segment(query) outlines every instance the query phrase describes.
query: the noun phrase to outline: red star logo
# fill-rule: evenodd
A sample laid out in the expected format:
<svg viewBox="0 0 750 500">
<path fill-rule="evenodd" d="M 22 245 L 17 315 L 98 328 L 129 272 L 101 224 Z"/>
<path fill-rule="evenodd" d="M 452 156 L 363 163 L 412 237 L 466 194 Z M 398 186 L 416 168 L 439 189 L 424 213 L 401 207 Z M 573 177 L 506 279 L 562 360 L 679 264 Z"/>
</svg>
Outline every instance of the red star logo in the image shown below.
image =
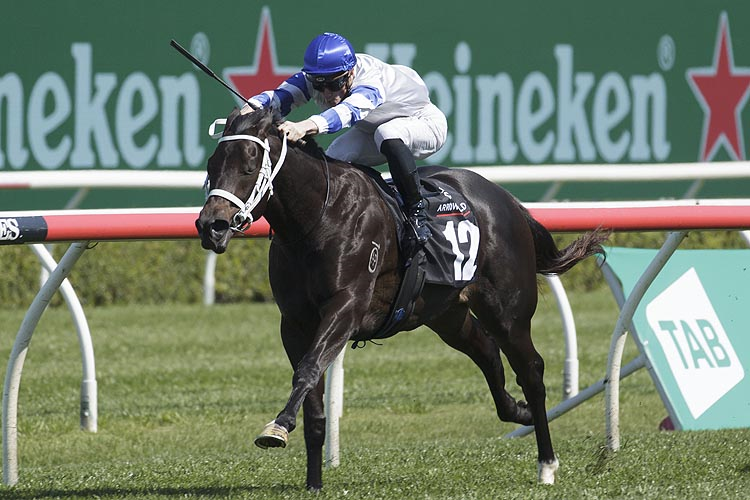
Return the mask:
<svg viewBox="0 0 750 500">
<path fill-rule="evenodd" d="M 255 47 L 254 62 L 251 66 L 230 67 L 224 69 L 223 74 L 225 79 L 230 81 L 234 88 L 244 97 L 249 98 L 264 91 L 275 89 L 281 82 L 299 71 L 299 68 L 291 67 L 282 67 L 277 64 L 275 41 L 273 34 L 270 11 L 269 7 L 263 7 Z"/>
<path fill-rule="evenodd" d="M 708 161 L 714 157 L 723 144 L 729 153 L 734 160 L 745 160 L 741 114 L 750 93 L 750 68 L 736 68 L 734 64 L 729 26 L 726 12 L 722 12 L 720 20 L 712 67 L 688 69 L 687 74 L 688 81 L 705 114 L 700 157 L 700 161 Z"/>
</svg>

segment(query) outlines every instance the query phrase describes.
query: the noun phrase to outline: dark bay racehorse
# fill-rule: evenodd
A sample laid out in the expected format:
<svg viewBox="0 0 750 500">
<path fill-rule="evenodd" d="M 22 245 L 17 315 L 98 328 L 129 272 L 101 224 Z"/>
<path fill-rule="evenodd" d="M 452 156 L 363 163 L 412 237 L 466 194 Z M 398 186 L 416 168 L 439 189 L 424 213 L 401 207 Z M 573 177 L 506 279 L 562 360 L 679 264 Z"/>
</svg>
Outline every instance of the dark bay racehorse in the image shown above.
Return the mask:
<svg viewBox="0 0 750 500">
<path fill-rule="evenodd" d="M 294 371 L 292 392 L 285 407 L 254 441 L 261 447 L 284 447 L 303 406 L 308 490 L 322 488 L 322 449 L 325 437 L 323 372 L 351 338 L 367 338 L 385 322 L 402 277 L 396 223 L 370 177 L 348 164 L 326 158 L 311 139 L 307 145 L 288 145 L 278 132 L 274 115 L 262 110 L 241 116 L 236 109 L 228 116 L 222 138 L 208 162 L 209 195 L 196 223 L 203 247 L 223 254 L 234 232 L 263 214 L 275 232 L 269 255 L 270 282 L 281 314 L 281 338 Z M 424 324 L 436 332 L 446 344 L 468 355 L 485 374 L 500 420 L 536 426 L 539 482 L 553 483 L 558 464 L 551 441 L 545 407 L 544 362 L 532 343 L 529 326 L 537 304 L 537 274 L 562 274 L 587 256 L 603 252 L 600 245 L 607 237 L 606 232 L 594 231 L 583 235 L 565 249 L 558 250 L 549 232 L 504 189 L 467 170 L 423 168 L 421 177 L 434 177 L 468 196 L 475 214 L 483 241 L 476 257 L 475 280 L 462 289 L 426 284 L 412 314 L 400 328 L 403 332 Z M 499 348 L 505 353 L 528 402 L 516 401 L 504 388 L 505 379 Z M 377 262 L 371 263 L 372 245 L 378 245 Z"/>
</svg>

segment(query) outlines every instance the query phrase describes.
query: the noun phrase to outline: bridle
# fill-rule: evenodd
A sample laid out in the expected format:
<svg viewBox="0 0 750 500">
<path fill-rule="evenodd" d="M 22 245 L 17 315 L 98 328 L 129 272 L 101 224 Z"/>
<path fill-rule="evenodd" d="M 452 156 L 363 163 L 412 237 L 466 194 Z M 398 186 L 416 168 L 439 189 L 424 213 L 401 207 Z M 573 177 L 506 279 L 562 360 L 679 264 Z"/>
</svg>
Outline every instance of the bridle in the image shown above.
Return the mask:
<svg viewBox="0 0 750 500">
<path fill-rule="evenodd" d="M 270 144 L 267 138 L 263 140 L 255 136 L 243 134 L 222 136 L 222 133 L 215 133 L 216 125 L 226 125 L 226 119 L 216 119 L 209 128 L 209 135 L 214 139 L 218 139 L 218 143 L 239 140 L 248 140 L 254 142 L 262 147 L 264 151 L 263 157 L 257 180 L 248 200 L 244 202 L 234 194 L 226 190 L 214 188 L 208 191 L 206 197 L 217 196 L 227 200 L 240 209 L 233 217 L 230 229 L 235 232 L 244 232 L 254 221 L 252 211 L 268 194 L 267 201 L 273 194 L 273 181 L 283 165 L 287 152 L 287 140 L 285 134 L 282 138 L 282 144 L 279 159 L 274 167 L 269 155 L 270 151 Z M 204 188 L 208 189 L 210 186 L 208 176 L 205 182 Z"/>
</svg>

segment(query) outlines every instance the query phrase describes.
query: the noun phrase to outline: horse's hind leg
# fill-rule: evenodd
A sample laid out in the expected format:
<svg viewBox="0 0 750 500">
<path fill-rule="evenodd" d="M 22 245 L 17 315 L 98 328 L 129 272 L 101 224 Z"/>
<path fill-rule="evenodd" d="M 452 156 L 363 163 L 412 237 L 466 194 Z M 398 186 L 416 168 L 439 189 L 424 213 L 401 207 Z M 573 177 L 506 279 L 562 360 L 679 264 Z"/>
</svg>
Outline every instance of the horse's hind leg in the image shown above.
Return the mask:
<svg viewBox="0 0 750 500">
<path fill-rule="evenodd" d="M 495 403 L 498 416 L 502 421 L 513 422 L 525 425 L 532 425 L 532 414 L 524 402 L 517 402 L 505 389 L 505 378 L 503 366 L 498 347 L 495 341 L 487 335 L 478 320 L 471 315 L 467 305 L 455 305 L 434 321 L 428 324 L 441 338 L 446 344 L 470 357 L 481 370 L 484 375 Z"/>
<path fill-rule="evenodd" d="M 543 381 L 544 361 L 534 347 L 530 334 L 531 313 L 524 318 L 519 314 L 511 314 L 506 311 L 505 315 L 512 318 L 505 322 L 496 314 L 497 309 L 480 307 L 477 313 L 483 324 L 488 325 L 517 376 L 517 381 L 523 391 L 533 418 L 538 452 L 538 478 L 540 483 L 553 484 L 558 463 L 553 450 L 546 411 L 546 389 Z"/>
</svg>

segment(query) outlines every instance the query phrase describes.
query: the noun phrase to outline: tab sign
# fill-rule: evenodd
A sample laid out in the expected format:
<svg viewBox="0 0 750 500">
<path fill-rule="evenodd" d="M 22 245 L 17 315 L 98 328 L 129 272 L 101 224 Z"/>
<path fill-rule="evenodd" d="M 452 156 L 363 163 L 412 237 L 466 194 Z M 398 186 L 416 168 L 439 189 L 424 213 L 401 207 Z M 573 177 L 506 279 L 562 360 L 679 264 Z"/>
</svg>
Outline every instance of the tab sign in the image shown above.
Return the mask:
<svg viewBox="0 0 750 500">
<path fill-rule="evenodd" d="M 694 268 L 690 269 L 646 306 L 646 316 L 649 324 L 660 344 L 679 389 L 692 416 L 696 419 L 720 399 L 744 378 L 744 369 Z"/>
</svg>

